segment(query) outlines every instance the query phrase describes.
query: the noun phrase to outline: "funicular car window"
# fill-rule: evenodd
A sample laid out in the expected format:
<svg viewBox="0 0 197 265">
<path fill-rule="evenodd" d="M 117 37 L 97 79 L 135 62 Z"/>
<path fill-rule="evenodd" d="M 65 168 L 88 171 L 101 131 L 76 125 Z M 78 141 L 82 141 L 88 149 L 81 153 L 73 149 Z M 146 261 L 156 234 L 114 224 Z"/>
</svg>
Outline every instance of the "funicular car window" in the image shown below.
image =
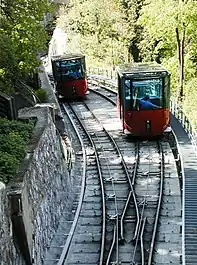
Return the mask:
<svg viewBox="0 0 197 265">
<path fill-rule="evenodd" d="M 137 109 L 139 106 L 140 100 L 142 100 L 146 97 L 147 99 L 148 97 L 150 102 L 158 106 L 158 107 L 162 106 L 162 81 L 161 77 L 156 79 L 138 80 L 132 81 L 132 107 L 133 109 Z"/>
<path fill-rule="evenodd" d="M 55 63 L 55 73 L 57 81 L 61 80 L 61 63 L 57 61 Z"/>
<path fill-rule="evenodd" d="M 61 70 L 62 76 L 64 80 L 71 79 L 78 79 L 83 78 L 84 75 L 83 70 L 80 59 L 74 59 L 70 60 L 66 60 L 61 62 Z"/>
<path fill-rule="evenodd" d="M 126 79 L 124 83 L 125 87 L 125 99 L 127 100 L 131 100 L 131 86 L 130 88 L 131 84 L 131 80 Z"/>
</svg>

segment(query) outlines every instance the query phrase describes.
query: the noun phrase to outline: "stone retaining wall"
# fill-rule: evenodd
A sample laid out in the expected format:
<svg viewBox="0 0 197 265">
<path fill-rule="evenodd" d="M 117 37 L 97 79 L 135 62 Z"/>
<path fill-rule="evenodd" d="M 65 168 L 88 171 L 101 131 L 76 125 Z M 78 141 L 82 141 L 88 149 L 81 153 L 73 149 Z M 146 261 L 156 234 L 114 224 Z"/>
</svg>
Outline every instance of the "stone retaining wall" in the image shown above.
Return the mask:
<svg viewBox="0 0 197 265">
<path fill-rule="evenodd" d="M 0 182 L 0 265 L 25 265 L 24 259 L 23 258 L 20 252 L 15 244 L 15 241 L 12 229 L 12 225 L 10 216 L 10 212 L 9 203 L 6 192 L 6 188 L 4 184 Z"/>
<path fill-rule="evenodd" d="M 41 265 L 47 248 L 57 228 L 61 214 L 68 202 L 72 202 L 72 182 L 67 171 L 66 162 L 62 153 L 62 148 L 60 144 L 59 134 L 53 122 L 49 109 L 45 107 L 36 107 L 24 110 L 20 114 L 20 118 L 37 118 L 36 126 L 30 143 L 28 147 L 28 151 L 26 157 L 21 165 L 18 173 L 15 178 L 15 181 L 5 188 L 0 190 L 1 203 L 0 226 L 1 231 L 0 240 L 0 265 L 21 265 L 25 264 L 21 255 L 16 250 L 18 247 L 25 258 L 27 264 L 32 264 Z M 15 244 L 13 241 L 13 230 L 17 230 Z M 23 235 L 23 227 L 25 232 Z"/>
</svg>

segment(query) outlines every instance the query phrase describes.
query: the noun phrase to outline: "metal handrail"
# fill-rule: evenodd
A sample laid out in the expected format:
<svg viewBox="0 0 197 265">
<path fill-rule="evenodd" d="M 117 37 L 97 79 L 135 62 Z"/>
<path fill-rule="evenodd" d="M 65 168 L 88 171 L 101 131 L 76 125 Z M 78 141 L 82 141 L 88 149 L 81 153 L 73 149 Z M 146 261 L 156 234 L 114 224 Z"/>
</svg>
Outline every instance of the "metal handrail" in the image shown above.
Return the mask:
<svg viewBox="0 0 197 265">
<path fill-rule="evenodd" d="M 30 87 L 20 80 L 17 80 L 15 84 L 15 86 L 16 90 L 22 94 L 32 105 L 33 107 L 36 103 L 40 103 L 40 101 L 36 94 L 34 93 L 33 89 L 30 88 Z"/>
<path fill-rule="evenodd" d="M 184 112 L 179 105 L 175 102 L 171 100 L 170 101 L 170 110 L 173 115 L 177 118 L 188 135 L 197 154 L 197 132 L 194 127 L 194 126 L 185 114 Z"/>
<path fill-rule="evenodd" d="M 104 68 L 98 67 L 89 67 L 87 70 L 88 75 L 91 75 L 89 74 L 93 75 L 102 76 L 106 78 L 109 78 L 111 80 L 116 80 L 116 71 L 111 69 Z"/>
</svg>

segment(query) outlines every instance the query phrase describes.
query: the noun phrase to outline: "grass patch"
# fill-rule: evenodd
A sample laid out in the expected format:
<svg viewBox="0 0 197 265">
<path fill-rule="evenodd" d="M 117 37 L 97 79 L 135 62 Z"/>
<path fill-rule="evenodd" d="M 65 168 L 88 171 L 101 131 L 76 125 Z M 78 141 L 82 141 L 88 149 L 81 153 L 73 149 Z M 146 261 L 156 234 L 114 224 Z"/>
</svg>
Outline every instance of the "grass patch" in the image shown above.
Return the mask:
<svg viewBox="0 0 197 265">
<path fill-rule="evenodd" d="M 47 94 L 45 90 L 41 88 L 40 88 L 36 90 L 35 93 L 36 95 L 39 99 L 41 103 L 45 103 L 47 100 Z"/>
</svg>

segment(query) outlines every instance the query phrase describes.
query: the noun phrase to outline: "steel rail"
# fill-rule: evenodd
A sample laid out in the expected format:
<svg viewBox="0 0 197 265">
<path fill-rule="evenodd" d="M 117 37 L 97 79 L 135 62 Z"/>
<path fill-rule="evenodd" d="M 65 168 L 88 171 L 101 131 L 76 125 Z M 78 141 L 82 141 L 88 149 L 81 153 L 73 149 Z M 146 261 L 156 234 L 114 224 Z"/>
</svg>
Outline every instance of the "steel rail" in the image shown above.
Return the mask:
<svg viewBox="0 0 197 265">
<path fill-rule="evenodd" d="M 159 218 L 159 217 L 161 206 L 163 192 L 164 176 L 164 156 L 162 146 L 160 142 L 157 144 L 159 145 L 160 157 L 161 171 L 160 182 L 160 186 L 159 197 L 158 206 L 157 208 L 155 220 L 153 233 L 151 242 L 149 255 L 148 260 L 148 264 L 146 265 L 152 265 L 152 261 L 153 253 L 154 248 L 155 240 L 157 229 Z"/>
<path fill-rule="evenodd" d="M 121 224 L 121 239 L 124 240 L 124 234 L 123 225 L 124 217 L 126 213 L 127 208 L 131 198 L 132 192 L 133 191 L 130 191 L 128 196 L 127 199 L 127 200 L 124 207 L 120 222 Z"/>
<path fill-rule="evenodd" d="M 114 245 L 115 247 L 116 238 L 117 228 L 116 230 L 116 225 L 114 225 L 114 230 L 113 239 L 110 249 L 109 253 L 107 258 L 106 265 L 109 265 L 111 256 L 113 251 Z"/>
<path fill-rule="evenodd" d="M 119 155 L 121 159 L 121 162 L 125 171 L 125 173 L 127 177 L 130 187 L 131 192 L 132 194 L 135 207 L 136 214 L 137 218 L 137 224 L 139 221 L 139 214 L 137 202 L 135 194 L 131 180 L 127 167 L 126 163 L 125 162 L 121 152 L 120 151 L 119 146 L 118 148 L 117 144 L 113 138 L 112 137 L 112 141 L 113 141 L 115 146 L 117 149 Z M 124 238 L 123 231 L 123 225 L 124 219 L 128 205 L 130 204 L 126 202 L 129 200 L 127 198 L 123 212 L 121 216 L 121 219 L 120 226 L 122 238 Z M 137 227 L 136 227 L 134 235 L 135 235 L 137 231 Z M 128 197 L 130 196 L 129 194 Z"/>
<path fill-rule="evenodd" d="M 102 196 L 103 217 L 102 235 L 101 248 L 101 252 L 100 258 L 103 252 L 102 249 L 104 249 L 103 244 L 104 246 L 105 230 L 105 224 L 106 216 L 105 209 L 104 190 L 102 179 L 102 175 L 99 162 L 98 157 L 95 146 L 90 136 L 82 123 L 79 118 L 77 114 L 73 111 L 72 107 L 68 104 L 72 110 L 79 123 L 80 123 L 84 130 L 84 131 L 86 134 L 93 147 L 95 152 L 95 156 L 97 164 L 97 166 L 99 174 L 101 188 Z M 79 216 L 82 205 L 84 195 L 85 194 L 81 192 L 80 197 L 80 199 L 73 223 L 68 237 L 59 261 L 57 265 L 63 265 L 64 262 L 70 246 L 71 242 L 76 226 Z M 83 184 L 83 190 L 85 190 L 85 178 Z M 100 259 L 100 265 L 102 265 L 103 261 L 101 258 Z M 67 111 L 68 116 L 70 117 L 69 113 Z"/>
<path fill-rule="evenodd" d="M 144 249 L 143 238 L 144 228 L 145 230 L 146 216 L 143 221 L 143 223 L 140 236 L 141 248 L 141 254 L 142 260 L 141 261 L 141 265 L 145 265 Z"/>
<path fill-rule="evenodd" d="M 139 204 L 142 205 L 143 205 L 142 210 L 140 216 L 136 225 L 136 230 L 135 237 L 132 239 L 136 240 L 135 251 L 134 249 L 133 260 L 136 254 L 137 244 L 137 243 L 141 233 L 140 231 L 142 230 L 143 226 L 143 216 L 145 208 L 146 202 L 146 195 L 145 198 L 142 203 Z M 137 174 L 137 169 L 139 162 L 140 157 L 139 154 L 139 143 L 136 147 L 137 151 L 136 152 L 137 159 L 136 157 L 137 163 L 136 162 L 135 167 L 133 173 L 132 185 L 134 185 L 136 176 Z M 150 160 L 149 162 L 149 170 L 150 168 Z M 143 254 L 142 256 L 144 256 Z"/>
<path fill-rule="evenodd" d="M 162 191 L 163 181 L 163 166 L 161 165 L 161 177 L 160 191 L 158 205 L 153 233 L 148 261 L 148 264 L 146 265 L 151 265 L 153 252 L 154 248 L 155 237 L 156 233 L 159 215 L 160 208 L 161 202 Z M 133 239 L 135 239 L 141 235 L 139 234 L 142 234 L 142 228 L 144 231 L 144 225 L 145 225 L 143 221 L 143 214 L 140 219 L 139 215 L 139 211 L 137 211 L 138 215 L 136 227 Z M 136 149 L 137 149 L 136 156 L 136 161 L 135 166 L 133 172 L 132 182 L 132 186 L 133 186 L 135 182 L 135 178 L 137 173 L 137 169 L 139 160 L 139 146 L 137 146 Z M 129 195 L 126 202 L 122 217 L 121 218 L 121 238 L 124 239 L 123 230 L 123 222 L 124 216 L 126 212 L 126 209 L 129 203 L 130 193 Z M 106 98 L 110 101 L 112 101 L 112 99 L 111 99 L 97 91 L 93 91 L 95 90 L 92 91 L 100 95 L 105 98 Z M 141 248 L 142 258 L 142 262 L 144 259 L 144 254 L 142 249 Z M 136 249 L 135 249 L 133 257 L 134 259 L 135 255 Z M 162 160 L 164 158 L 161 158 L 161 164 L 164 164 L 162 162 Z M 161 150 L 161 145 L 160 148 L 160 154 L 162 153 Z M 144 210 L 145 204 L 144 202 L 143 210 Z M 138 205 L 137 207 L 136 205 L 137 209 L 138 209 Z M 115 105 L 117 104 L 112 103 Z M 137 205 L 137 201 L 136 204 Z"/>
<path fill-rule="evenodd" d="M 137 174 L 137 170 L 139 162 L 139 142 L 136 146 L 136 154 L 135 155 L 137 164 L 136 162 L 135 165 L 133 173 L 132 182 L 132 187 L 134 185 L 136 176 Z"/>
<path fill-rule="evenodd" d="M 94 149 L 97 165 L 99 176 L 101 188 L 102 198 L 102 203 L 103 217 L 102 234 L 101 245 L 101 249 L 100 256 L 99 265 L 103 265 L 104 251 L 105 242 L 106 224 L 106 212 L 105 201 L 104 186 L 102 176 L 101 167 L 99 161 L 99 159 L 95 144 L 94 143 L 88 132 L 83 123 L 80 119 L 79 117 L 70 104 L 69 104 L 72 109 L 73 112 L 82 126 L 92 145 Z"/>
<path fill-rule="evenodd" d="M 115 264 L 119 264 L 119 224 L 118 215 L 117 213 L 116 226 L 116 260 Z"/>
<path fill-rule="evenodd" d="M 115 106 L 117 105 L 115 101 L 109 97 L 101 93 L 100 92 L 93 89 L 89 88 L 90 91 L 97 94 L 102 97 L 106 99 Z M 113 93 L 115 94 L 114 90 Z M 106 87 L 105 89 L 107 90 Z"/>
<path fill-rule="evenodd" d="M 132 184 L 127 167 L 123 157 L 117 144 L 113 137 L 111 136 L 109 132 L 107 132 L 100 122 L 92 112 L 92 114 L 93 116 L 103 128 L 103 131 L 107 134 L 111 141 L 114 145 L 118 154 L 119 158 L 120 157 L 122 165 L 128 180 L 130 187 L 132 195 L 133 195 L 134 201 L 136 212 L 137 218 L 139 218 L 139 214 L 138 210 L 137 201 L 135 197 L 135 195 Z M 83 102 L 87 109 L 91 112 L 90 108 Z M 121 231 L 123 231 L 123 224 L 121 224 Z M 117 235 L 117 242 L 118 240 L 118 233 Z M 107 97 L 103 95 L 105 99 Z M 118 230 L 118 226 L 117 224 L 117 228 Z M 99 93 L 98 93 L 99 95 L 101 94 Z M 116 243 L 118 244 L 118 242 Z M 117 246 L 118 249 L 118 245 Z M 126 213 L 126 210 L 125 211 Z M 118 219 L 118 216 L 117 217 Z M 116 253 L 117 255 L 117 252 Z"/>
<path fill-rule="evenodd" d="M 135 239 L 137 234 L 140 219 L 137 202 L 135 194 L 133 187 L 137 170 L 139 159 L 139 148 L 137 145 L 137 150 L 136 161 L 134 169 L 132 176 L 132 182 L 125 162 L 123 157 L 114 139 L 109 135 L 111 139 L 116 147 L 119 155 L 128 180 L 133 198 L 135 207 L 137 219 L 137 223 L 133 239 Z M 124 239 L 123 230 L 123 225 L 124 219 L 128 205 L 129 205 L 129 200 L 130 192 L 129 194 L 121 217 L 120 226 L 121 234 L 121 238 Z M 111 102 L 114 105 L 116 105 L 116 102 L 115 102 L 110 98 L 106 96 L 99 92 L 92 89 L 92 93 L 93 92 L 97 94 Z M 114 90 L 113 92 L 115 93 Z"/>
<path fill-rule="evenodd" d="M 143 218 L 146 202 L 146 200 L 143 201 L 143 206 L 141 214 L 141 217 L 138 224 L 138 228 L 135 240 L 136 240 L 135 248 L 134 251 L 133 256 L 133 260 L 135 260 L 136 252 L 137 252 L 137 248 L 139 237 L 141 240 L 141 235 L 143 230 L 144 232 L 144 228 L 143 226 L 144 222 L 144 218 Z M 144 256 L 144 252 L 141 248 L 141 254 L 142 260 Z"/>
<path fill-rule="evenodd" d="M 136 161 L 132 176 L 132 187 L 134 186 L 135 180 L 137 174 L 137 170 L 139 163 L 139 144 L 137 144 L 136 148 L 135 161 Z M 137 214 L 137 222 L 135 231 L 134 235 L 133 240 L 136 239 L 137 235 L 137 230 L 138 232 L 140 222 L 139 209 L 138 209 Z M 136 207 L 138 208 L 137 202 L 137 200 L 136 203 Z M 134 199 L 136 200 L 136 198 Z"/>
<path fill-rule="evenodd" d="M 144 231 L 144 217 L 143 219 L 146 204 L 147 190 L 146 193 L 144 197 L 144 200 L 139 204 L 143 206 L 141 212 L 141 216 L 140 220 L 136 237 L 136 242 L 134 251 L 133 256 L 133 262 L 135 259 L 135 257 L 137 249 L 138 240 L 140 237 L 141 247 L 141 256 L 142 262 L 144 259 L 144 251 L 142 248 L 142 239 L 141 237 L 143 233 L 142 231 Z M 154 227 L 153 230 L 153 234 L 151 243 L 152 245 L 153 239 L 153 237 L 155 242 L 155 238 L 157 227 L 156 223 L 158 223 L 157 213 L 159 217 L 159 214 L 158 209 L 160 209 L 159 202 L 159 198 L 158 201 L 158 205 L 156 214 Z M 161 169 L 160 170 L 162 176 L 162 174 L 163 164 L 161 158 L 161 150 L 159 147 Z M 148 177 L 149 179 L 150 169 L 150 158 L 149 160 L 149 166 Z M 162 188 L 161 185 L 161 182 L 162 182 L 163 184 L 163 180 L 162 180 L 160 183 L 160 188 Z M 150 250 L 149 256 L 149 258 L 151 254 L 152 255 Z M 151 263 L 147 263 L 147 265 L 151 265 Z M 159 196 L 161 192 L 162 194 L 161 189 L 159 194 Z M 138 152 L 139 154 L 139 149 Z M 148 186 L 148 181 L 147 184 Z M 154 244 L 153 247 L 154 249 Z M 152 251 L 153 253 L 153 248 Z M 141 264 L 143 265 L 143 263 Z M 152 262 L 152 259 L 151 260 Z"/>
<path fill-rule="evenodd" d="M 118 236 L 118 215 L 117 200 L 116 196 L 115 189 L 113 181 L 113 177 L 111 180 L 114 193 L 115 207 L 116 211 L 116 215 L 114 216 L 116 221 L 116 224 L 114 224 L 114 228 L 115 230 L 113 235 L 113 239 L 109 254 L 108 253 L 108 257 L 107 260 L 110 261 L 111 256 L 113 249 L 115 245 L 115 242 L 117 242 L 118 238 L 115 237 Z M 117 259 L 118 261 L 118 256 L 119 256 L 118 252 L 118 248 L 116 248 Z M 110 172 L 109 166 L 108 168 L 109 172 Z"/>
<path fill-rule="evenodd" d="M 116 217 L 116 262 L 118 265 L 119 261 L 118 263 L 119 257 L 119 250 L 118 246 L 119 248 L 118 243 L 119 243 L 118 236 L 119 235 L 118 230 L 118 225 L 119 221 L 118 218 L 119 218 L 118 214 L 117 199 L 114 185 L 113 180 L 112 178 L 112 184 L 114 191 L 115 197 L 115 201 Z"/>
<path fill-rule="evenodd" d="M 120 263 L 119 262 L 119 237 L 118 239 L 119 233 L 119 222 L 118 218 L 119 218 L 118 214 L 117 201 L 116 196 L 115 189 L 113 181 L 113 177 L 112 180 L 112 185 L 114 192 L 115 201 L 116 217 L 116 234 L 114 234 L 114 236 L 116 235 L 116 241 L 115 238 L 113 240 L 114 244 L 112 244 L 111 250 L 108 256 L 108 257 L 107 261 L 108 259 L 110 262 L 110 258 L 114 247 L 115 241 L 116 243 L 116 264 Z M 119 157 L 121 157 L 121 163 L 122 161 L 122 157 L 119 148 L 116 143 L 112 136 L 108 133 L 102 125 L 103 130 L 108 136 L 115 147 Z M 100 125 L 101 124 L 100 122 L 96 117 L 91 111 L 89 107 L 86 104 L 86 108 L 91 112 L 93 116 L 97 121 Z M 127 175 L 128 173 L 128 172 L 127 168 L 124 167 L 124 170 L 127 171 Z M 108 167 L 108 169 L 110 173 L 110 169 Z"/>
<path fill-rule="evenodd" d="M 88 80 L 88 84 L 89 83 L 94 86 L 98 86 L 97 85 L 102 88 L 108 91 L 108 92 L 113 93 L 117 95 L 117 91 L 116 91 L 113 89 L 105 86 L 108 85 L 107 83 L 105 84 L 102 83 L 97 80 L 96 81 L 94 80 Z M 91 92 L 93 89 L 89 88 L 88 88 Z M 95 83 L 96 82 L 98 83 Z"/>
<path fill-rule="evenodd" d="M 85 191 L 86 181 L 86 167 L 87 163 L 86 156 L 85 147 L 83 141 L 77 128 L 72 118 L 64 105 L 62 105 L 76 133 L 82 147 L 83 157 L 83 169 L 82 182 L 80 194 L 79 201 L 76 211 L 74 219 L 68 236 L 66 242 L 59 260 L 57 265 L 63 265 L 64 261 L 69 249 L 76 227 L 81 209 Z"/>
</svg>

